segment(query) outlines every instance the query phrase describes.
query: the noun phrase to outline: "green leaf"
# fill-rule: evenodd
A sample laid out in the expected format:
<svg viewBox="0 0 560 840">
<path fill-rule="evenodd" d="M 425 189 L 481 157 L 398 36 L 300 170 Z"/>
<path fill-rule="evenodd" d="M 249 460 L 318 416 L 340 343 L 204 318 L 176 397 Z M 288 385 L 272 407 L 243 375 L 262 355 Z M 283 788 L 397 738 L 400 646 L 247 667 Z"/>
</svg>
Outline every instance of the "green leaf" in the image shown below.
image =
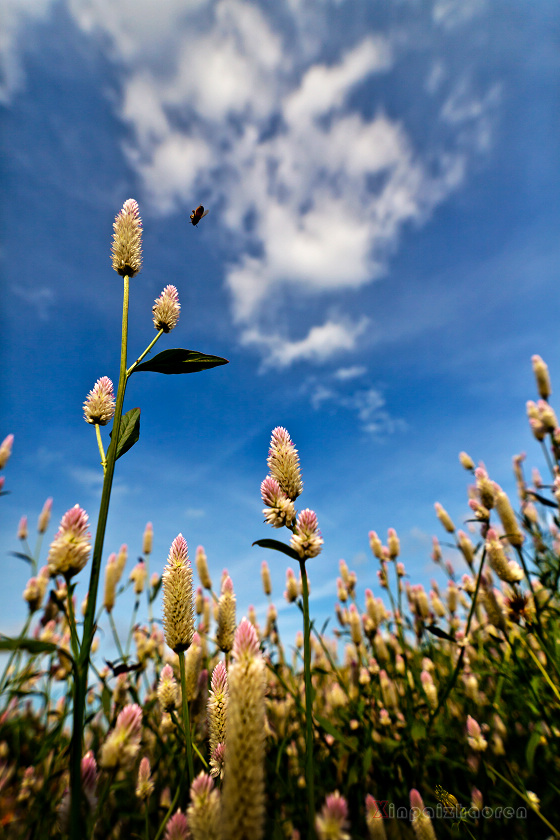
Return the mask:
<svg viewBox="0 0 560 840">
<path fill-rule="evenodd" d="M 60 651 L 73 661 L 72 657 L 64 650 L 58 647 L 55 643 L 28 638 L 10 638 L 3 635 L 0 639 L 0 651 L 5 650 L 25 650 L 34 655 L 45 653 L 53 653 Z"/>
<path fill-rule="evenodd" d="M 535 752 L 540 743 L 541 739 L 541 733 L 539 730 L 535 730 L 532 734 L 528 742 L 526 750 L 526 758 L 528 770 L 531 775 L 533 773 Z"/>
<path fill-rule="evenodd" d="M 119 439 L 117 449 L 116 459 L 118 459 L 123 455 L 138 441 L 140 432 L 140 408 L 133 408 L 127 412 L 122 416 L 119 431 Z"/>
<path fill-rule="evenodd" d="M 302 559 L 298 553 L 290 546 L 274 539 L 261 539 L 252 543 L 253 547 L 255 545 L 266 548 L 272 549 L 278 551 L 299 562 Z"/>
<path fill-rule="evenodd" d="M 32 558 L 28 555 L 23 553 L 17 552 L 8 552 L 8 554 L 24 561 L 30 564 L 34 563 L 33 562 Z"/>
<path fill-rule="evenodd" d="M 183 374 L 196 372 L 226 364 L 229 360 L 216 356 L 203 354 L 198 351 L 176 348 L 164 351 L 158 354 L 152 359 L 137 366 L 133 372 L 140 371 L 147 371 L 168 374 Z"/>
<path fill-rule="evenodd" d="M 441 638 L 455 643 L 456 639 L 448 633 L 437 626 L 438 625 L 433 624 L 431 625 L 425 625 L 425 629 L 432 634 L 439 638 Z"/>
</svg>

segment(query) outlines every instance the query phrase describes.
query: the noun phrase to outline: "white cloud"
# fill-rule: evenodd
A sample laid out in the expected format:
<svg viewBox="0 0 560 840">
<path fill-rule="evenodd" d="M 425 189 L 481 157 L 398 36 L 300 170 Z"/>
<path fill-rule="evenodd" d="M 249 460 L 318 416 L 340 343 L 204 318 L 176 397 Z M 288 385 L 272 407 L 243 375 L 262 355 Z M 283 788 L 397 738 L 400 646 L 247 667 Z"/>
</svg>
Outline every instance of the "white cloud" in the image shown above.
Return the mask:
<svg viewBox="0 0 560 840">
<path fill-rule="evenodd" d="M 334 378 L 340 381 L 345 381 L 357 378 L 363 376 L 367 371 L 365 367 L 361 366 L 353 366 L 349 367 L 340 368 L 334 372 Z"/>
<path fill-rule="evenodd" d="M 379 389 L 372 387 L 360 388 L 350 392 L 339 387 L 316 381 L 312 379 L 304 385 L 304 390 L 308 390 L 311 403 L 314 409 L 318 410 L 330 404 L 334 409 L 344 409 L 355 414 L 363 431 L 374 436 L 380 436 L 406 430 L 407 426 L 404 420 L 392 416 L 386 406 L 385 398 Z M 335 372 L 333 379 L 341 381 Z"/>
<path fill-rule="evenodd" d="M 122 88 L 118 114 L 129 128 L 124 152 L 140 178 L 150 208 L 165 215 L 179 209 L 189 212 L 198 202 L 221 208 L 216 222 L 227 235 L 220 239 L 226 250 L 226 282 L 241 343 L 260 351 L 266 364 L 286 367 L 301 359 L 321 363 L 337 352 L 356 350 L 364 324 L 317 315 L 325 298 L 331 307 L 335 295 L 365 286 L 382 276 L 407 224 L 420 223 L 465 179 L 471 155 L 487 148 L 492 136 L 492 118 L 499 95 L 492 87 L 485 93 L 444 75 L 448 100 L 442 104 L 444 70 L 436 52 L 414 89 L 441 112 L 442 147 L 421 153 L 406 125 L 406 111 L 400 119 L 383 111 L 379 79 L 397 71 L 408 46 L 395 30 L 363 32 L 351 42 L 340 35 L 338 54 L 321 46 L 321 34 L 329 30 L 331 8 L 285 1 L 276 7 L 242 0 L 197 0 L 185 5 L 183 0 L 166 0 L 165 11 L 151 0 L 66 0 L 78 26 L 98 41 L 118 65 Z M 429 27 L 432 16 L 445 30 L 479 12 L 482 2 L 470 0 L 467 13 L 453 0 L 439 0 L 423 13 Z M 309 301 L 313 301 L 313 320 L 323 324 L 309 327 Z"/>
<path fill-rule="evenodd" d="M 51 10 L 54 0 L 2 0 L 2 24 L 0 28 L 0 103 L 8 104 L 16 92 L 23 86 L 24 76 L 22 66 L 21 44 L 25 42 L 25 37 L 23 30 L 30 24 L 46 19 Z"/>
<path fill-rule="evenodd" d="M 303 339 L 295 340 L 289 340 L 277 334 L 273 335 L 262 333 L 254 328 L 246 329 L 243 338 L 243 343 L 247 345 L 255 345 L 266 351 L 265 366 L 273 366 L 281 368 L 287 367 L 297 361 L 308 361 L 323 362 L 343 351 L 347 352 L 355 348 L 359 337 L 367 327 L 368 322 L 367 318 L 362 318 L 359 322 L 355 323 L 330 320 L 319 326 L 312 327 Z"/>
</svg>

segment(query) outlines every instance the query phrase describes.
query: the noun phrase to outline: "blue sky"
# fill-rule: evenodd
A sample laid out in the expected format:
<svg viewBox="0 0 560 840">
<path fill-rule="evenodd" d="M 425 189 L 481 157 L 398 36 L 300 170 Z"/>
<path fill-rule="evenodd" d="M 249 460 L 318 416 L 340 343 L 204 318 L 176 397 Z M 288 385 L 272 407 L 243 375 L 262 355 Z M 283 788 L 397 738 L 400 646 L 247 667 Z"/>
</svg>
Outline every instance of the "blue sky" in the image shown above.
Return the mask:
<svg viewBox="0 0 560 840">
<path fill-rule="evenodd" d="M 54 497 L 51 539 L 62 514 L 78 502 L 95 523 L 102 479 L 94 432 L 82 419 L 82 401 L 99 376 L 118 376 L 122 285 L 110 264 L 111 223 L 127 197 L 137 198 L 144 225 L 144 266 L 131 287 L 129 355 L 132 361 L 154 337 L 150 306 L 168 282 L 177 286 L 182 306 L 180 324 L 157 348 L 185 347 L 230 358 L 228 366 L 182 378 L 139 373 L 130 380 L 125 408 L 142 407 L 140 442 L 118 464 L 104 557 L 127 542 L 133 565 L 147 520 L 155 525 L 153 568 L 161 572 L 173 537 L 183 532 L 193 559 L 197 544 L 204 545 L 215 582 L 226 567 L 232 576 L 241 616 L 253 602 L 262 622 L 267 610 L 259 579 L 261 559 L 269 560 L 281 626 L 288 637 L 300 623 L 299 612 L 282 604 L 286 565 L 284 557 L 250 546 L 256 538 L 283 536 L 264 525 L 260 495 L 271 429 L 283 424 L 299 448 L 305 487 L 299 503 L 316 511 L 325 541 L 324 552 L 309 564 L 313 613 L 320 619 L 333 614 L 339 558 L 357 572 L 360 593 L 368 585 L 379 595 L 367 531 L 396 527 L 411 581 L 430 583 L 432 534 L 445 537 L 432 508 L 440 500 L 458 524 L 467 519 L 466 475 L 457 462 L 460 449 L 485 462 L 492 478 L 512 490 L 511 456 L 526 449 L 530 466 L 543 464 L 525 421 L 525 400 L 536 397 L 529 357 L 539 352 L 559 383 L 559 65 L 557 4 L 491 0 L 393 0 L 283 0 L 275 4 L 231 0 L 157 3 L 152 0 L 0 0 L 3 22 L 0 61 L 3 309 L 1 435 L 16 435 L 7 471 L 0 544 L 4 574 L 0 597 L 4 632 L 13 632 L 26 612 L 21 597 L 28 569 L 10 556 L 20 515 L 28 514 L 33 527 L 46 496 Z M 196 229 L 187 218 L 200 202 L 211 211 Z"/>
</svg>

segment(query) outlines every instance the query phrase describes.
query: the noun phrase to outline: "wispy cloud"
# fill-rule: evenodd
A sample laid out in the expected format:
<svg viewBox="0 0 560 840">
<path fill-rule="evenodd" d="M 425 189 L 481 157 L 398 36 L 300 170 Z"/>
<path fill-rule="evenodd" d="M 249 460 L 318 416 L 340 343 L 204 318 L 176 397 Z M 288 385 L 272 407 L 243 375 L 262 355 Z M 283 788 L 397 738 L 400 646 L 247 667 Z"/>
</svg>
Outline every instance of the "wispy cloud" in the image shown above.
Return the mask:
<svg viewBox="0 0 560 840">
<path fill-rule="evenodd" d="M 343 410 L 354 414 L 363 432 L 375 437 L 379 437 L 406 430 L 407 426 L 403 419 L 392 416 L 386 404 L 386 399 L 380 390 L 372 386 L 366 386 L 359 388 L 349 388 L 346 383 L 352 383 L 352 378 L 341 381 L 337 373 L 319 382 L 315 377 L 310 377 L 304 385 L 304 391 L 307 391 L 311 405 L 316 410 L 325 410 L 330 407 L 333 411 Z"/>
</svg>

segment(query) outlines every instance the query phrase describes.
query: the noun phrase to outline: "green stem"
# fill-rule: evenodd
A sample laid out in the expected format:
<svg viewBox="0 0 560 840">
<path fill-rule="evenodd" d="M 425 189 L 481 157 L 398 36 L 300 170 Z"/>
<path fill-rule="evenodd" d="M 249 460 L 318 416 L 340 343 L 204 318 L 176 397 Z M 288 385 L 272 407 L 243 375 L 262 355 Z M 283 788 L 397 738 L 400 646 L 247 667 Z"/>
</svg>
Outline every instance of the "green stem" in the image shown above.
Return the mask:
<svg viewBox="0 0 560 840">
<path fill-rule="evenodd" d="M 81 811 L 81 767 L 83 731 L 90 651 L 95 631 L 95 613 L 103 547 L 109 507 L 127 378 L 126 361 L 127 349 L 129 292 L 129 276 L 124 276 L 121 351 L 119 382 L 111 441 L 108 451 L 95 541 L 93 553 L 87 604 L 80 657 L 77 666 L 74 691 L 73 726 L 70 769 L 71 792 L 70 835 L 71 840 L 82 840 L 84 835 Z"/>
<path fill-rule="evenodd" d="M 160 330 L 156 336 L 144 351 L 133 364 L 126 372 L 127 380 L 131 374 L 138 365 L 150 351 L 155 344 L 164 332 L 163 330 Z"/>
<path fill-rule="evenodd" d="M 2 695 L 8 682 L 9 673 L 12 663 L 19 652 L 19 648 L 15 648 L 11 653 L 0 681 L 0 695 Z M 19 641 L 25 638 L 32 619 L 33 614 L 29 612 L 23 628 L 18 638 Z"/>
<path fill-rule="evenodd" d="M 194 770 L 192 750 L 190 724 L 189 711 L 186 687 L 186 677 L 184 655 L 184 651 L 178 651 L 180 669 L 183 721 L 186 746 L 188 771 L 187 781 L 189 788 L 194 778 Z"/>
<path fill-rule="evenodd" d="M 313 737 L 313 723 L 312 719 L 313 693 L 311 679 L 311 656 L 310 633 L 309 604 L 309 592 L 305 560 L 300 559 L 300 566 L 302 585 L 302 592 L 304 627 L 304 666 L 306 713 L 306 784 L 308 800 L 308 838 L 315 838 L 315 809 L 314 786 Z"/>
<path fill-rule="evenodd" d="M 105 475 L 106 469 L 106 458 L 102 441 L 101 437 L 100 428 L 99 424 L 95 424 L 95 428 L 97 441 L 99 450 L 101 457 L 101 464 L 103 469 Z"/>
<path fill-rule="evenodd" d="M 126 659 L 124 654 L 122 648 L 113 616 L 112 611 L 108 613 L 109 617 L 109 621 L 113 637 L 120 659 L 124 662 Z"/>
</svg>

